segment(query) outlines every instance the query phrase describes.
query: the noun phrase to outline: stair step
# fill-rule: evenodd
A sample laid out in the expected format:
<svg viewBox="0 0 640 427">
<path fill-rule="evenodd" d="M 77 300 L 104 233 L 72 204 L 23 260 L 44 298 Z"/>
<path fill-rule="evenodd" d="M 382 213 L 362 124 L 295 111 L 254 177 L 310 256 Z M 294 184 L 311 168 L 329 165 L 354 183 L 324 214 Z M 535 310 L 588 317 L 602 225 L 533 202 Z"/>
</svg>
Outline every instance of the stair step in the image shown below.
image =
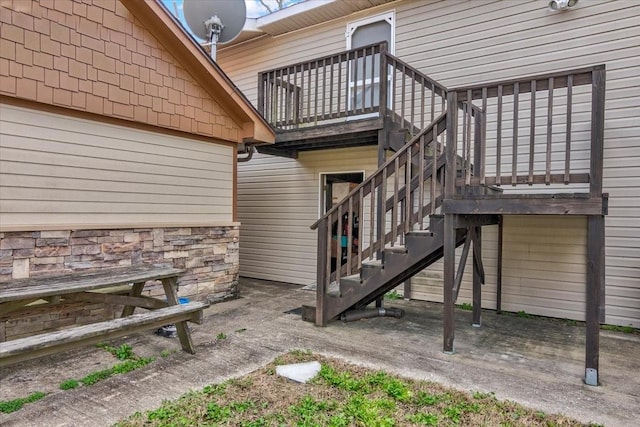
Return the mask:
<svg viewBox="0 0 640 427">
<path fill-rule="evenodd" d="M 381 260 L 375 260 L 371 261 L 363 262 L 360 276 L 362 281 L 368 280 L 371 276 L 376 274 L 384 268 L 383 264 Z"/>
<path fill-rule="evenodd" d="M 407 247 L 405 246 L 396 245 L 392 247 L 390 246 L 384 248 L 385 252 L 396 253 L 406 253 L 407 251 Z"/>
<path fill-rule="evenodd" d="M 420 237 L 429 236 L 433 236 L 434 232 L 430 230 L 418 230 L 416 231 L 411 231 L 405 234 L 405 238 L 407 236 L 416 236 Z"/>
<path fill-rule="evenodd" d="M 355 274 L 357 275 L 346 276 L 340 279 L 340 296 L 344 297 L 354 293 L 358 293 L 362 283 L 361 279 L 359 274 Z"/>
</svg>

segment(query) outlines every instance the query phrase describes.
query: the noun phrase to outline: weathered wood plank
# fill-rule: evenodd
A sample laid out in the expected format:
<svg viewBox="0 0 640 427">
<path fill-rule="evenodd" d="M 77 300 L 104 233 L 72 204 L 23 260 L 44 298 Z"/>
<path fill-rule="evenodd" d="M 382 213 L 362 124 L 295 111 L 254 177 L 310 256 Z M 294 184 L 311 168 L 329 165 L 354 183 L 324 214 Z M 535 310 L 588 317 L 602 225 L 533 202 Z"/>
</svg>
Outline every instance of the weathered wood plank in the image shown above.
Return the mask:
<svg viewBox="0 0 640 427">
<path fill-rule="evenodd" d="M 373 118 L 369 119 L 358 120 L 334 124 L 330 124 L 313 127 L 290 130 L 280 131 L 276 133 L 276 144 L 292 141 L 294 142 L 313 138 L 324 137 L 329 137 L 341 134 L 350 133 L 356 133 L 369 130 L 377 130 L 383 128 L 383 122 L 381 118 Z"/>
<path fill-rule="evenodd" d="M 591 119 L 590 176 L 591 174 L 590 191 L 592 197 L 596 197 L 602 194 L 603 165 L 605 108 L 605 86 L 606 80 L 605 71 L 604 67 L 593 72 L 592 93 Z"/>
<path fill-rule="evenodd" d="M 529 175 L 519 175 L 515 177 L 515 181 L 516 185 L 527 184 L 545 184 L 549 183 L 558 184 L 566 184 L 565 181 L 566 177 L 565 174 L 549 174 L 548 176 L 546 175 L 534 175 L 531 181 Z M 569 184 L 584 183 L 590 183 L 590 177 L 588 173 L 569 174 Z M 496 185 L 513 184 L 513 178 L 502 177 L 499 181 L 494 177 L 486 177 L 485 182 L 486 185 Z M 472 177 L 470 181 L 472 186 L 476 186 L 480 185 L 481 181 L 480 177 Z M 461 187 L 465 185 L 465 180 L 459 177 L 456 181 L 456 186 Z"/>
<path fill-rule="evenodd" d="M 447 199 L 443 201 L 442 209 L 445 214 L 503 214 L 524 215 L 533 214 L 556 215 L 601 215 L 603 211 L 603 203 L 602 198 L 576 198 L 554 197 L 550 195 L 535 195 L 540 197 L 528 197 L 522 196 L 515 198 L 495 197 L 491 199 L 467 199 L 463 200 L 453 199 Z"/>
<path fill-rule="evenodd" d="M 554 89 L 567 87 L 567 75 L 573 75 L 573 85 L 584 85 L 592 83 L 592 73 L 596 70 L 605 68 L 603 64 L 591 67 L 560 72 L 543 74 L 531 77 L 505 80 L 491 83 L 454 88 L 448 90 L 458 92 L 458 101 L 467 101 L 467 91 L 472 89 L 472 95 L 473 99 L 482 99 L 482 87 L 488 87 L 488 97 L 497 97 L 497 87 L 502 84 L 503 88 L 503 95 L 505 96 L 513 94 L 514 85 L 519 84 L 519 89 L 520 93 L 527 93 L 531 92 L 531 80 L 537 80 L 537 90 L 548 90 L 549 78 L 554 77 Z"/>
<path fill-rule="evenodd" d="M 4 342 L 0 346 L 0 366 L 5 366 L 22 361 L 27 360 L 86 345 L 100 342 L 124 335 L 155 328 L 168 324 L 188 321 L 201 324 L 203 317 L 202 310 L 210 305 L 203 302 L 190 302 L 186 304 L 175 305 L 148 312 L 102 322 L 85 325 L 59 331 Z"/>
<path fill-rule="evenodd" d="M 168 303 L 158 299 L 144 296 L 137 296 L 109 294 L 90 292 L 78 292 L 80 293 L 65 294 L 62 299 L 67 300 L 85 302 L 90 302 L 137 307 L 152 309 L 157 309 L 167 307 Z"/>
<path fill-rule="evenodd" d="M 45 297 L 92 290 L 108 287 L 160 279 L 181 275 L 185 270 L 159 265 L 144 265 L 110 269 L 90 272 L 76 271 L 60 275 L 45 277 L 19 279 L 6 282 L 0 282 L 0 302 L 4 302 L 24 299 Z"/>
</svg>

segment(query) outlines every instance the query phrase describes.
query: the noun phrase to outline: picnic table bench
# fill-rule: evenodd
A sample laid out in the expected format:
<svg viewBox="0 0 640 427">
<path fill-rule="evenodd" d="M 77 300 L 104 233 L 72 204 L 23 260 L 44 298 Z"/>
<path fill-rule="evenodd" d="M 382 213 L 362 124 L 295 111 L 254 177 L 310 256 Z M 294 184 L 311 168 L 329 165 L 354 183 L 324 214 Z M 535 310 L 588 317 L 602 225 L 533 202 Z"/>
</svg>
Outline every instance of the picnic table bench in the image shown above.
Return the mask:
<svg viewBox="0 0 640 427">
<path fill-rule="evenodd" d="M 55 276 L 22 279 L 0 282 L 0 315 L 5 315 L 37 301 L 44 300 L 45 307 L 68 301 L 113 304 L 124 306 L 121 317 L 114 319 L 26 337 L 0 343 L 0 367 L 70 349 L 169 324 L 175 324 L 177 334 L 183 350 L 195 354 L 195 351 L 186 322 L 203 323 L 203 310 L 210 304 L 202 302 L 189 302 L 185 304 L 179 304 L 177 293 L 177 279 L 185 270 L 159 265 L 146 265 L 107 269 L 91 272 L 77 271 Z M 157 298 L 141 295 L 146 282 L 153 280 L 161 280 L 165 296 Z M 149 311 L 134 314 L 135 307 L 141 307 Z M 126 289 L 126 294 L 109 292 L 111 290 L 122 290 L 123 285 Z"/>
</svg>

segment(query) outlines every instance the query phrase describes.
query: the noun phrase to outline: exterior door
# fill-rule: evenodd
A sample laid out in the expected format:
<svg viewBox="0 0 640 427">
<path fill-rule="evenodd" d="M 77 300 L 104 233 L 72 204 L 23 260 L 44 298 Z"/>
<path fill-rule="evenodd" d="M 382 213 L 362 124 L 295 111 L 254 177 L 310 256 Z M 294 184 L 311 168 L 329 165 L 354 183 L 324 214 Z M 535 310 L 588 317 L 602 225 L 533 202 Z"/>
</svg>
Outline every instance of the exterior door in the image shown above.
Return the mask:
<svg viewBox="0 0 640 427">
<path fill-rule="evenodd" d="M 375 54 L 352 60 L 349 65 L 350 69 L 349 73 L 350 79 L 348 104 L 349 110 L 374 107 L 379 106 L 380 88 L 380 54 Z M 386 41 L 390 53 L 394 54 L 395 44 L 395 33 L 394 29 L 395 13 L 393 11 L 380 15 L 378 15 L 347 24 L 347 50 L 354 49 Z"/>
</svg>

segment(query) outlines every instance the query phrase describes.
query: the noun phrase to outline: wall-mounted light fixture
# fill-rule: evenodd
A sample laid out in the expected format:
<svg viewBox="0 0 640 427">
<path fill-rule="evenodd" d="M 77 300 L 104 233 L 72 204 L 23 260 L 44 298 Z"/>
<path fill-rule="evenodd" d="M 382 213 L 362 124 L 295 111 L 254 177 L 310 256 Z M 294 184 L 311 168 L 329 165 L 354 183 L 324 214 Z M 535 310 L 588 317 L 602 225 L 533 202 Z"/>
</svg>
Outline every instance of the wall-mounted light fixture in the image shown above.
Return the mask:
<svg viewBox="0 0 640 427">
<path fill-rule="evenodd" d="M 578 2 L 578 0 L 551 0 L 548 5 L 549 10 L 552 11 L 556 11 L 567 10 L 570 8 L 574 7 Z"/>
</svg>

